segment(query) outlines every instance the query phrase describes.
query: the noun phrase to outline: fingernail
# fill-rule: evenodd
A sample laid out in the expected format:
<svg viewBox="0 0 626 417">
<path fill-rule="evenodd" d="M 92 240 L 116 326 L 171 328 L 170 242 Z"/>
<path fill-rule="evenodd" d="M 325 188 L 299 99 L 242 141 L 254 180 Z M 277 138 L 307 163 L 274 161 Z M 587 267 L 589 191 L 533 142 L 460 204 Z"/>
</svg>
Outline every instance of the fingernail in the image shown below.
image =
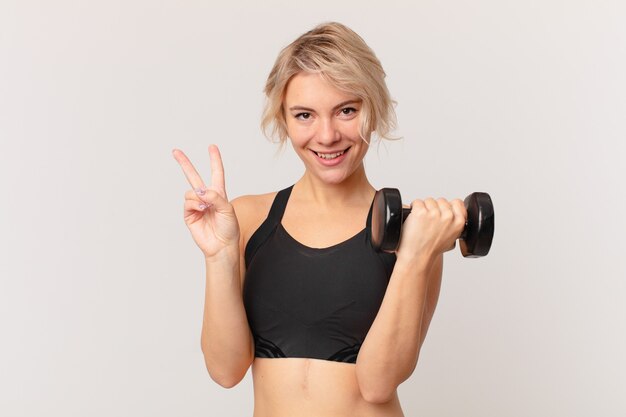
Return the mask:
<svg viewBox="0 0 626 417">
<path fill-rule="evenodd" d="M 206 190 L 199 187 L 194 190 L 197 195 L 202 196 L 204 195 L 206 191 L 204 191 Z"/>
<path fill-rule="evenodd" d="M 199 206 L 199 207 L 201 210 L 205 210 L 208 206 L 206 204 L 202 203 Z"/>
</svg>

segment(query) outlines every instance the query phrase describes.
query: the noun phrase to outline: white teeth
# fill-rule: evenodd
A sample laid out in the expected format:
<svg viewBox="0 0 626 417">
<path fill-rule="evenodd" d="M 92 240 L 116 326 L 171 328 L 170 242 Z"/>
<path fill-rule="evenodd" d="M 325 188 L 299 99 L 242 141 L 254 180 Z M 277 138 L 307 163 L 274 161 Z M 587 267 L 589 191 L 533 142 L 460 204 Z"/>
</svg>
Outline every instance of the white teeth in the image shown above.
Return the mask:
<svg viewBox="0 0 626 417">
<path fill-rule="evenodd" d="M 340 152 L 328 154 L 325 154 L 317 152 L 316 153 L 318 157 L 328 160 L 333 159 L 337 157 L 342 155 L 345 151 L 342 151 Z"/>
</svg>

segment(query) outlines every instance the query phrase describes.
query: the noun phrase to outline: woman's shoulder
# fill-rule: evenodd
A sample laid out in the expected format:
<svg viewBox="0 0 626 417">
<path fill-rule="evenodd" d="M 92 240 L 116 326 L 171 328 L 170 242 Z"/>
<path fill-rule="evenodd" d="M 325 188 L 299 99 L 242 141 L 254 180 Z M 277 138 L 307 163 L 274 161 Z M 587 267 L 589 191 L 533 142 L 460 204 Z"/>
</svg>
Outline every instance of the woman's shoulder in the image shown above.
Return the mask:
<svg viewBox="0 0 626 417">
<path fill-rule="evenodd" d="M 236 198 L 231 201 L 239 223 L 241 234 L 246 242 L 253 232 L 261 225 L 266 218 L 277 193 L 276 191 L 263 194 L 253 195 L 243 195 Z"/>
<path fill-rule="evenodd" d="M 269 209 L 277 193 L 276 191 L 267 193 L 254 195 L 242 195 L 232 200 L 231 203 L 239 216 L 240 210 L 244 215 L 249 214 L 253 214 L 265 208 Z"/>
</svg>

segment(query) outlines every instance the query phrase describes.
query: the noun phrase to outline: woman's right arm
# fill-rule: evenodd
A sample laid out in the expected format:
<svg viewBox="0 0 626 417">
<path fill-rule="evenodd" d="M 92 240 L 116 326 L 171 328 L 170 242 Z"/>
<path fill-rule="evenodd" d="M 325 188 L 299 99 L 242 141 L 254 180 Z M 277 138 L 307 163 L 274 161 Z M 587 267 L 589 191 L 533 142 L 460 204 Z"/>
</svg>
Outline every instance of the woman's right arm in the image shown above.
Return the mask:
<svg viewBox="0 0 626 417">
<path fill-rule="evenodd" d="M 240 262 L 240 253 L 244 252 L 239 250 L 210 257 L 205 257 L 206 277 L 205 302 L 201 338 L 201 345 L 207 369 L 212 379 L 220 385 L 227 388 L 233 387 L 243 379 L 254 358 L 254 346 L 243 303 L 240 277 L 242 269 Z"/>
<path fill-rule="evenodd" d="M 211 186 L 206 187 L 201 178 L 187 157 L 179 150 L 174 150 L 173 155 L 183 170 L 192 189 L 185 194 L 184 218 L 194 240 L 204 254 L 206 270 L 205 302 L 201 338 L 201 345 L 207 369 L 212 379 L 222 386 L 228 388 L 237 384 L 245 375 L 254 358 L 253 342 L 244 308 L 241 289 L 243 265 L 242 257 L 243 253 L 240 225 L 234 207 L 237 202 L 229 203 L 225 191 L 224 174 L 220 154 L 216 146 L 212 145 L 209 149 L 211 164 Z"/>
</svg>

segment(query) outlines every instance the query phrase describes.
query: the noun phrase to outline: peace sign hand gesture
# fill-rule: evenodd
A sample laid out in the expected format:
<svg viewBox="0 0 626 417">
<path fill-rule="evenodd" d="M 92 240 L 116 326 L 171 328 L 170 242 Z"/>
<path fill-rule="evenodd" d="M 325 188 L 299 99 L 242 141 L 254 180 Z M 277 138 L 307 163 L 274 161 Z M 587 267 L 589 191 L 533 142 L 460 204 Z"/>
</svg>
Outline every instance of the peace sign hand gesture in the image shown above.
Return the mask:
<svg viewBox="0 0 626 417">
<path fill-rule="evenodd" d="M 202 179 L 186 155 L 181 150 L 173 149 L 173 156 L 181 167 L 192 189 L 185 193 L 184 214 L 184 220 L 191 233 L 194 240 L 207 258 L 223 253 L 239 250 L 239 227 L 234 208 L 228 201 L 225 189 L 224 172 L 219 149 L 214 145 L 210 145 L 209 149 L 211 168 L 211 185 L 207 188 Z"/>
</svg>

